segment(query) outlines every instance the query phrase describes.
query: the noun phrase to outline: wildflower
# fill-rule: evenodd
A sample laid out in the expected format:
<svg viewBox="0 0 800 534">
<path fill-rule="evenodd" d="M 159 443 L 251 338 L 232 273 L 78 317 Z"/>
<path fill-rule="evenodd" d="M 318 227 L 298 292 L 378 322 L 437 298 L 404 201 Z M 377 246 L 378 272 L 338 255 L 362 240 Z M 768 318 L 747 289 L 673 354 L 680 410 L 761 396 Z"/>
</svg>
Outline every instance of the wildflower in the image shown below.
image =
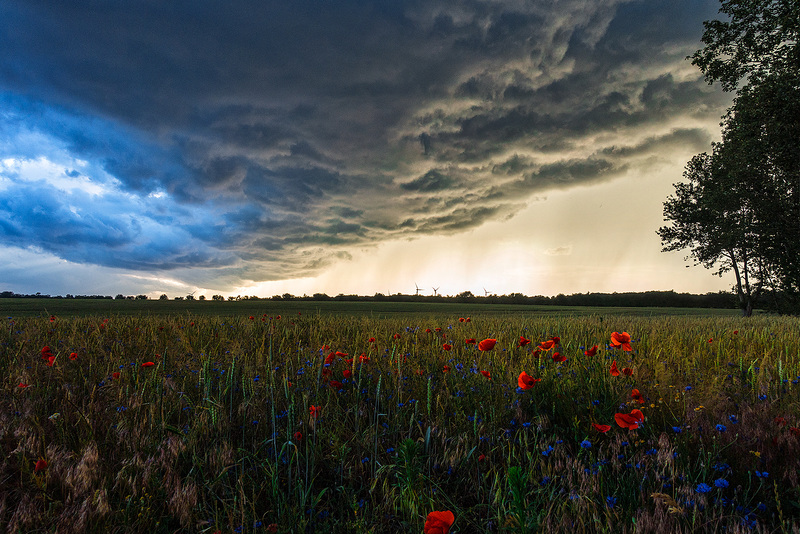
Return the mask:
<svg viewBox="0 0 800 534">
<path fill-rule="evenodd" d="M 614 360 L 610 368 L 610 374 L 615 377 L 619 376 L 620 373 L 617 367 L 616 360 Z"/>
<path fill-rule="evenodd" d="M 479 463 L 480 462 L 484 462 L 486 459 L 486 458 L 485 454 L 480 454 L 478 458 Z"/>
<path fill-rule="evenodd" d="M 466 344 L 476 344 L 476 340 L 473 338 L 467 338 L 465 341 Z"/>
<path fill-rule="evenodd" d="M 625 367 L 620 371 L 626 376 L 632 376 L 633 372 L 633 371 L 631 368 Z"/>
<path fill-rule="evenodd" d="M 485 377 L 488 379 L 491 379 L 491 374 L 490 372 L 485 370 L 481 370 L 480 373 Z"/>
<path fill-rule="evenodd" d="M 555 340 L 555 338 L 552 338 L 539 344 L 538 348 L 543 351 L 547 351 L 551 349 L 557 344 Z"/>
<path fill-rule="evenodd" d="M 34 470 L 34 472 L 37 473 L 46 469 L 47 469 L 48 465 L 47 461 L 41 458 L 35 463 Z"/>
<path fill-rule="evenodd" d="M 112 380 L 115 380 L 120 378 L 120 372 L 113 372 L 111 376 L 112 376 Z"/>
<path fill-rule="evenodd" d="M 719 478 L 714 481 L 714 485 L 718 488 L 725 488 L 729 486 L 729 482 L 725 479 L 723 478 Z"/>
<path fill-rule="evenodd" d="M 370 357 L 365 354 L 361 354 L 359 357 L 359 361 L 362 363 L 367 363 L 370 361 Z"/>
<path fill-rule="evenodd" d="M 20 388 L 25 388 L 29 387 L 29 384 L 24 383 L 20 382 L 17 387 Z"/>
<path fill-rule="evenodd" d="M 588 449 L 592 447 L 592 443 L 591 442 L 587 440 L 583 440 L 580 444 L 581 448 Z"/>
<path fill-rule="evenodd" d="M 375 343 L 376 341 L 377 340 L 373 337 L 371 337 L 368 339 L 368 343 Z"/>
<path fill-rule="evenodd" d="M 609 508 L 613 509 L 617 501 L 616 497 L 611 496 L 607 496 L 606 499 L 606 503 L 608 507 Z"/>
<path fill-rule="evenodd" d="M 518 377 L 518 384 L 519 388 L 523 390 L 527 390 L 531 388 L 537 384 L 542 379 L 536 379 L 527 374 L 524 370 Z"/>
<path fill-rule="evenodd" d="M 78 354 L 74 352 L 73 352 L 69 354 L 69 359 L 73 361 L 78 359 Z"/>
<path fill-rule="evenodd" d="M 634 429 L 638 429 L 640 425 L 644 420 L 644 415 L 639 409 L 633 409 L 630 414 L 616 413 L 615 416 L 615 420 L 618 425 L 623 428 Z"/>
<path fill-rule="evenodd" d="M 445 364 L 442 369 L 442 372 L 445 373 L 449 373 L 451 369 L 451 367 L 450 366 Z"/>
<path fill-rule="evenodd" d="M 400 339 L 401 335 L 398 333 L 396 333 L 392 335 L 393 339 L 398 340 L 396 339 Z"/>
<path fill-rule="evenodd" d="M 705 483 L 701 483 L 697 485 L 695 489 L 697 493 L 708 493 L 712 488 L 706 484 Z"/>
<path fill-rule="evenodd" d="M 554 352 L 552 356 L 553 361 L 556 362 L 561 363 L 567 360 L 567 358 L 559 353 L 560 352 Z"/>
<path fill-rule="evenodd" d="M 55 358 L 56 357 L 51 355 L 47 357 L 47 365 L 48 367 L 52 367 L 54 364 Z"/>
<path fill-rule="evenodd" d="M 682 429 L 681 428 L 677 426 L 673 426 L 672 429 L 675 433 L 681 433 Z"/>
<path fill-rule="evenodd" d="M 450 511 L 434 511 L 429 513 L 424 524 L 424 534 L 448 534 L 451 527 L 455 519 L 454 514 Z"/>
<path fill-rule="evenodd" d="M 267 532 L 273 534 L 278 532 L 278 524 L 276 523 L 272 523 L 266 527 Z"/>
<path fill-rule="evenodd" d="M 598 431 L 602 433 L 605 433 L 609 431 L 611 427 L 610 425 L 592 423 L 593 427 Z"/>
<path fill-rule="evenodd" d="M 760 478 L 767 478 L 769 477 L 769 473 L 765 471 L 760 471 L 756 470 L 755 473 L 756 476 Z"/>
<path fill-rule="evenodd" d="M 726 426 L 721 424 L 717 424 L 715 428 L 716 428 L 717 431 L 721 432 L 725 432 L 726 430 Z"/>
<path fill-rule="evenodd" d="M 452 349 L 452 345 L 448 344 L 449 343 L 444 343 L 442 347 L 445 351 L 449 351 Z"/>
<path fill-rule="evenodd" d="M 632 348 L 630 344 L 631 340 L 631 336 L 626 332 L 619 333 L 614 331 L 611 335 L 611 345 L 616 348 L 620 348 L 625 351 L 632 351 Z"/>
<path fill-rule="evenodd" d="M 343 384 L 339 381 L 335 380 L 331 380 L 329 383 L 329 384 L 334 390 L 338 390 L 342 388 L 343 386 Z"/>
<path fill-rule="evenodd" d="M 489 339 L 485 339 L 478 343 L 478 349 L 481 351 L 488 351 L 492 349 L 495 345 L 497 341 L 496 339 L 490 338 Z"/>
<path fill-rule="evenodd" d="M 644 399 L 642 395 L 639 391 L 638 389 L 633 389 L 630 397 L 637 401 L 641 404 L 644 404 Z"/>
<path fill-rule="evenodd" d="M 524 337 L 525 336 L 520 336 L 518 346 L 520 347 L 528 345 L 531 341 L 531 340 Z"/>
<path fill-rule="evenodd" d="M 149 361 L 141 364 L 141 367 L 151 367 L 155 365 L 153 362 Z"/>
<path fill-rule="evenodd" d="M 319 406 L 311 405 L 309 409 L 310 414 L 312 418 L 316 419 L 319 417 L 321 410 L 321 406 Z"/>
<path fill-rule="evenodd" d="M 595 345 L 583 353 L 587 356 L 595 356 L 597 352 L 599 346 Z"/>
<path fill-rule="evenodd" d="M 347 379 L 351 378 L 352 376 L 352 371 L 349 369 L 345 369 L 343 372 L 343 377 Z"/>
</svg>

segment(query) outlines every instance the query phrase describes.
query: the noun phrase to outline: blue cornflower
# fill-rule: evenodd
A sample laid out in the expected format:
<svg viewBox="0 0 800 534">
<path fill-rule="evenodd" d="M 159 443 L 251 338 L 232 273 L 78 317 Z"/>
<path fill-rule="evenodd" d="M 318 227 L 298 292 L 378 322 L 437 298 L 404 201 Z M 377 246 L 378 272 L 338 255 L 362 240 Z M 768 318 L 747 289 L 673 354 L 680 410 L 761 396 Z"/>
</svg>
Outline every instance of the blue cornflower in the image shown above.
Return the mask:
<svg viewBox="0 0 800 534">
<path fill-rule="evenodd" d="M 681 433 L 682 429 L 681 428 L 677 426 L 673 426 L 672 429 L 675 433 Z"/>
<path fill-rule="evenodd" d="M 728 416 L 729 421 L 733 424 L 737 424 L 738 423 L 738 419 L 737 416 L 732 414 Z"/>
<path fill-rule="evenodd" d="M 691 391 L 693 389 L 691 385 L 687 385 L 685 388 L 685 391 Z"/>
<path fill-rule="evenodd" d="M 580 443 L 581 448 L 587 449 L 592 447 L 592 443 L 590 441 L 586 440 L 585 440 Z"/>
<path fill-rule="evenodd" d="M 725 432 L 726 430 L 726 426 L 721 424 L 717 424 L 715 428 L 716 428 L 717 431 L 721 432 Z"/>
<path fill-rule="evenodd" d="M 715 480 L 714 485 L 718 488 L 725 488 L 729 486 L 729 482 L 725 479 L 724 478 L 720 478 Z"/>
<path fill-rule="evenodd" d="M 606 499 L 606 503 L 609 508 L 613 509 L 617 501 L 617 498 L 612 496 L 607 496 Z"/>
<path fill-rule="evenodd" d="M 698 493 L 705 493 L 710 492 L 712 488 L 706 484 L 704 483 L 700 483 L 695 488 Z"/>
<path fill-rule="evenodd" d="M 760 478 L 768 478 L 769 474 L 768 472 L 764 471 L 760 471 L 756 470 L 755 473 L 756 476 Z"/>
</svg>

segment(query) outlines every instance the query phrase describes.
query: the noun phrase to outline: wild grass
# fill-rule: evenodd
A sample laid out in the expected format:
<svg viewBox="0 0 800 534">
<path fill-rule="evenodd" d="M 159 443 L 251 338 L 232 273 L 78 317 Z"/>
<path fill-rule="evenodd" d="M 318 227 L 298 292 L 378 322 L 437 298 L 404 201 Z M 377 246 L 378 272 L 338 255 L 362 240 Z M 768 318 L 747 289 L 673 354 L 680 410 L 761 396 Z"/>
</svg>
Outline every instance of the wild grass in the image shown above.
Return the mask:
<svg viewBox="0 0 800 534">
<path fill-rule="evenodd" d="M 17 532 L 420 532 L 430 510 L 451 510 L 457 517 L 452 532 L 746 532 L 797 532 L 800 527 L 800 320 L 787 318 L 480 315 L 461 322 L 457 316 L 413 314 L 376 319 L 363 316 L 132 316 L 8 319 L 0 336 L 0 489 L 0 529 Z M 633 431 L 618 426 L 614 414 L 642 410 L 645 424 Z M 613 331 L 631 333 L 633 352 L 607 345 Z M 522 370 L 542 381 L 525 392 L 516 387 Z M 497 338 L 495 348 L 481 352 L 469 339 Z M 537 344 L 556 336 L 561 343 L 535 356 Z M 632 372 L 614 377 L 609 371 L 612 361 Z M 643 394 L 643 404 L 630 397 L 634 387 Z M 555 350 L 568 358 L 560 364 L 551 359 Z M 583 353 L 595 344 L 600 347 L 593 357 Z M 611 425 L 601 434 L 591 423 Z M 54 359 L 42 358 L 46 345 Z M 520 347 L 520 335 L 532 342 Z"/>
</svg>

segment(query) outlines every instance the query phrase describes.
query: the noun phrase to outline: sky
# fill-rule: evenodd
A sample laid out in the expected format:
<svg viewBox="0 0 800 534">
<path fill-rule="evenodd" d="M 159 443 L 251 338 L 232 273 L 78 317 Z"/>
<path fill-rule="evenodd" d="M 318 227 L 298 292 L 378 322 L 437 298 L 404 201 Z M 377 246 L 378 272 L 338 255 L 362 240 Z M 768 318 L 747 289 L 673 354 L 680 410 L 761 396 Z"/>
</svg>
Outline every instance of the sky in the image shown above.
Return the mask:
<svg viewBox="0 0 800 534">
<path fill-rule="evenodd" d="M 0 274 L 0 290 L 45 294 L 215 295 L 338 294 L 455 293 L 543 295 L 659 290 L 700 293 L 729 289 L 732 282 L 686 260 L 686 252 L 663 253 L 656 231 L 663 224 L 662 206 L 691 156 L 711 149 L 732 96 L 709 84 L 686 57 L 701 47 L 702 21 L 718 18 L 719 0 L 252 0 L 206 1 L 4 0 L 0 5 Z"/>
</svg>

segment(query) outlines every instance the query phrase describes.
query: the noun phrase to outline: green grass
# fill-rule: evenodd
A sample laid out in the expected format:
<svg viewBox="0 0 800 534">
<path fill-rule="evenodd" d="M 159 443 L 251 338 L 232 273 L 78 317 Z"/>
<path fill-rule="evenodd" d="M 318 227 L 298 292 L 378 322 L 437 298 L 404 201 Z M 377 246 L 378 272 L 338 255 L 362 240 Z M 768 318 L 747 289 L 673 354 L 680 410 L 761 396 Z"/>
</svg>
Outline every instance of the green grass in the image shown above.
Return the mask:
<svg viewBox="0 0 800 534">
<path fill-rule="evenodd" d="M 451 532 L 661 532 L 740 531 L 791 532 L 800 527 L 800 321 L 793 318 L 614 314 L 596 309 L 558 313 L 508 307 L 441 307 L 363 303 L 274 302 L 190 303 L 193 308 L 168 308 L 181 302 L 107 301 L 132 307 L 62 314 L 49 309 L 39 317 L 9 313 L 0 336 L 0 447 L 0 528 L 12 532 L 270 532 L 421 532 L 428 512 L 450 509 L 457 517 Z M 630 431 L 615 424 L 615 413 L 644 412 L 644 427 Z M 633 352 L 606 346 L 613 331 L 631 333 Z M 532 390 L 517 392 L 517 378 L 523 370 L 541 380 Z M 561 337 L 557 348 L 535 355 L 530 349 L 553 336 Z M 468 339 L 497 338 L 494 349 L 481 353 Z M 133 315 L 135 303 L 161 313 Z M 610 376 L 611 361 L 631 375 Z M 52 366 L 41 356 L 44 345 L 51 348 Z M 644 395 L 644 405 L 631 398 L 634 387 Z M 600 434 L 591 423 L 611 425 L 609 432 Z M 584 348 L 600 345 L 596 356 L 584 356 Z M 551 358 L 556 350 L 568 358 L 561 364 Z M 47 460 L 47 469 L 34 471 L 38 459 Z M 220 315 L 186 310 L 215 308 Z M 533 342 L 519 347 L 520 335 Z"/>
<path fill-rule="evenodd" d="M 496 315 L 500 314 L 517 315 L 578 316 L 590 315 L 609 316 L 617 315 L 640 316 L 682 315 L 699 316 L 739 316 L 739 310 L 700 308 L 614 307 L 548 306 L 514 305 L 407 302 L 304 301 L 300 300 L 276 301 L 268 300 L 216 301 L 101 299 L 59 299 L 3 298 L 0 302 L 0 316 L 23 317 L 48 317 L 52 314 L 65 317 L 74 317 L 90 315 L 121 316 L 129 315 L 142 316 L 186 315 L 199 316 L 220 316 L 237 317 L 263 314 L 291 316 L 300 313 L 307 315 L 364 315 L 376 318 L 384 318 L 400 315 L 427 315 L 466 316 L 480 314 Z"/>
</svg>

